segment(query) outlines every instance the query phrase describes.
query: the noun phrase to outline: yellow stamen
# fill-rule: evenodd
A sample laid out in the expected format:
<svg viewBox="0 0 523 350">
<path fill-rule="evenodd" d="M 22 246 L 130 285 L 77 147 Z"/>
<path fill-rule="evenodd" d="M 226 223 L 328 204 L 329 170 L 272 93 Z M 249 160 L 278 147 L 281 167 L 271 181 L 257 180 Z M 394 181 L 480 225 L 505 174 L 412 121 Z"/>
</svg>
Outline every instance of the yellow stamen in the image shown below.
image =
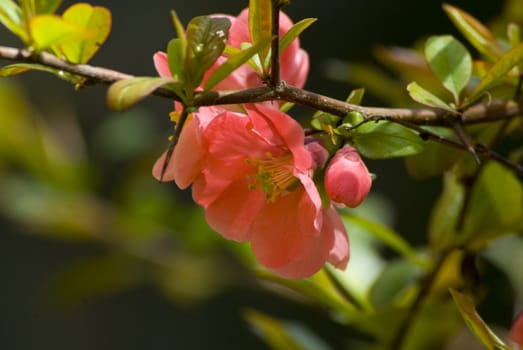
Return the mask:
<svg viewBox="0 0 523 350">
<path fill-rule="evenodd" d="M 287 154 L 281 157 L 274 157 L 269 151 L 265 155 L 265 159 L 261 159 L 257 157 L 250 159 L 246 159 L 246 163 L 255 167 L 254 174 L 246 176 L 249 181 L 248 189 L 251 190 L 258 188 L 266 194 L 266 198 L 268 202 L 274 202 L 278 196 L 282 195 L 290 191 L 298 183 L 298 179 L 292 174 L 292 154 Z"/>
</svg>

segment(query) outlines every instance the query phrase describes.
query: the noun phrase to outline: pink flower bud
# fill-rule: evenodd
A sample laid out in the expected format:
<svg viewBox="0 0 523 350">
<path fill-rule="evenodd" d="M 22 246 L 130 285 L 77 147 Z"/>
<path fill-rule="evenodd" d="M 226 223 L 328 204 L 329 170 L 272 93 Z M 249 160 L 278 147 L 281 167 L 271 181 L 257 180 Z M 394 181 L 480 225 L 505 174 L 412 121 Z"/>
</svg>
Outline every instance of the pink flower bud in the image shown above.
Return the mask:
<svg viewBox="0 0 523 350">
<path fill-rule="evenodd" d="M 516 318 L 511 330 L 510 333 L 511 340 L 516 344 L 523 348 L 523 312 L 521 312 Z"/>
<path fill-rule="evenodd" d="M 334 202 L 341 203 L 353 208 L 361 204 L 368 194 L 370 190 L 372 182 L 370 175 L 364 163 L 356 150 L 350 146 L 343 146 L 334 156 L 331 160 L 327 168 L 325 175 L 325 186 L 327 194 Z"/>
</svg>

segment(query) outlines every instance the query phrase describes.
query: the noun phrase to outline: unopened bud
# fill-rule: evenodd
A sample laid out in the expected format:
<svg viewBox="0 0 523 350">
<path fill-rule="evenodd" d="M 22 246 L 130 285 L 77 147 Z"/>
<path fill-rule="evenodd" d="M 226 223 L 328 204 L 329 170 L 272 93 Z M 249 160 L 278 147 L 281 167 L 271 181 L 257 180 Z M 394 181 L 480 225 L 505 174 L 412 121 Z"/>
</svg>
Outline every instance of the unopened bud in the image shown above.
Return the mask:
<svg viewBox="0 0 523 350">
<path fill-rule="evenodd" d="M 327 168 L 325 175 L 325 186 L 327 194 L 334 202 L 341 203 L 353 208 L 361 204 L 368 194 L 372 184 L 372 180 L 367 168 L 357 152 L 357 150 L 350 146 L 343 146 L 334 156 L 331 160 Z"/>
</svg>

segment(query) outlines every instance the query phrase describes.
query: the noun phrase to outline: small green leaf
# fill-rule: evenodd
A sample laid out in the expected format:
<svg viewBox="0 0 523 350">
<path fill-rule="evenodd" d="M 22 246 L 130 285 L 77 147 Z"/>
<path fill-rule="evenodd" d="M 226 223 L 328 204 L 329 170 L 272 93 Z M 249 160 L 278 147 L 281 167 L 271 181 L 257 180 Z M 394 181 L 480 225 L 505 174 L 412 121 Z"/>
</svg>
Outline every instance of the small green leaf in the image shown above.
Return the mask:
<svg viewBox="0 0 523 350">
<path fill-rule="evenodd" d="M 472 59 L 467 49 L 451 35 L 444 35 L 440 36 L 433 36 L 428 39 L 425 46 L 425 55 L 431 69 L 448 91 L 452 93 L 456 102 L 459 101 L 459 95 L 468 82 L 470 78 L 472 70 Z"/>
<path fill-rule="evenodd" d="M 466 12 L 456 7 L 444 3 L 443 7 L 448 16 L 457 28 L 464 36 L 477 50 L 488 58 L 491 62 L 495 62 L 503 53 L 502 47 L 498 44 L 493 35 L 481 22 Z"/>
<path fill-rule="evenodd" d="M 137 77 L 129 79 L 122 80 L 112 84 L 108 91 L 107 102 L 109 107 L 114 110 L 125 110 L 131 107 L 153 92 L 156 89 L 165 85 L 175 82 L 175 80 L 171 78 L 161 77 Z"/>
<path fill-rule="evenodd" d="M 38 64 L 24 63 L 18 63 L 16 64 L 9 65 L 0 68 L 0 76 L 3 77 L 11 76 L 21 74 L 30 70 L 36 70 L 49 72 L 54 74 L 58 74 L 57 70 L 48 67 L 43 65 Z"/>
<path fill-rule="evenodd" d="M 261 41 L 264 41 L 272 37 L 272 0 L 249 0 L 249 30 L 252 39 L 252 43 L 256 44 Z M 261 51 L 260 60 L 262 63 L 266 62 L 269 53 L 269 49 Z M 263 68 L 267 68 L 265 65 Z"/>
<path fill-rule="evenodd" d="M 450 292 L 459 311 L 465 322 L 469 328 L 483 345 L 489 350 L 510 350 L 511 348 L 504 344 L 482 319 L 476 311 L 474 303 L 470 297 L 451 288 Z"/>
<path fill-rule="evenodd" d="M 80 3 L 71 6 L 63 13 L 63 19 L 69 23 L 76 25 L 81 28 L 90 33 L 89 37 L 82 40 L 70 41 L 60 45 L 60 49 L 69 61 L 75 63 L 85 63 L 96 53 L 107 38 L 111 29 L 111 12 L 106 8 L 97 6 L 95 7 L 85 3 Z"/>
<path fill-rule="evenodd" d="M 205 84 L 205 92 L 211 89 L 217 84 L 225 78 L 231 73 L 245 63 L 256 54 L 268 47 L 270 43 L 270 37 L 267 40 L 261 41 L 254 45 L 233 55 L 225 62 L 216 69 L 207 80 Z"/>
<path fill-rule="evenodd" d="M 412 130 L 395 123 L 384 121 L 366 123 L 355 129 L 352 132 L 353 141 L 354 145 L 363 156 L 372 159 L 383 159 L 408 156 L 422 152 L 424 145 L 423 140 Z"/>
<path fill-rule="evenodd" d="M 31 19 L 30 26 L 30 30 L 33 41 L 33 44 L 36 50 L 41 50 L 49 48 L 56 45 L 60 45 L 77 40 L 84 40 L 90 37 L 91 33 L 84 28 L 69 22 L 60 17 L 53 15 L 40 15 Z"/>
<path fill-rule="evenodd" d="M 192 19 L 188 26 L 186 35 L 187 41 L 184 68 L 184 77 L 183 81 L 187 90 L 191 90 L 199 86 L 203 78 L 204 73 L 211 67 L 222 53 L 225 47 L 228 35 L 229 28 L 231 24 L 229 19 L 221 17 L 198 16 Z"/>
<path fill-rule="evenodd" d="M 476 182 L 471 195 L 469 209 L 465 217 L 463 233 L 459 238 L 461 242 L 475 242 L 480 243 L 514 231 L 523 218 L 523 186 L 515 175 L 511 172 L 497 163 L 493 162 L 489 162 L 484 168 L 479 178 Z"/>
<path fill-rule="evenodd" d="M 317 20 L 316 18 L 307 18 L 300 21 L 295 24 L 282 36 L 279 44 L 279 48 L 280 52 L 283 52 L 300 34 Z"/>
<path fill-rule="evenodd" d="M 452 166 L 463 153 L 461 150 L 438 143 L 431 140 L 427 140 L 423 151 L 416 155 L 405 158 L 405 162 L 407 170 L 411 176 L 419 180 L 425 179 L 441 175 Z M 443 137 L 449 138 L 454 137 L 455 133 L 451 130 L 447 128 L 426 127 L 427 129 L 434 133 Z"/>
<path fill-rule="evenodd" d="M 450 111 L 454 112 L 451 106 L 432 93 L 425 89 L 415 82 L 411 82 L 407 87 L 407 90 L 412 99 L 419 103 L 430 107 L 439 108 Z"/>
<path fill-rule="evenodd" d="M 358 89 L 352 90 L 348 97 L 347 96 L 346 102 L 350 104 L 359 105 L 361 104 L 365 93 L 365 89 L 364 88 L 360 88 Z"/>
<path fill-rule="evenodd" d="M 523 42 L 513 48 L 501 57 L 490 69 L 469 98 L 469 104 L 481 97 L 482 94 L 489 89 L 499 84 L 514 67 L 523 61 Z"/>
<path fill-rule="evenodd" d="M 181 47 L 183 48 L 183 52 L 185 52 L 186 45 L 187 45 L 185 29 L 179 18 L 174 10 L 171 10 L 171 15 L 175 29 L 176 30 L 178 39 L 180 39 Z"/>
<path fill-rule="evenodd" d="M 19 6 L 12 0 L 2 0 L 0 3 L 0 22 L 8 29 L 26 43 L 29 41 L 29 35 L 24 28 L 23 21 L 22 12 Z"/>
<path fill-rule="evenodd" d="M 183 76 L 185 51 L 184 47 L 183 40 L 179 38 L 176 38 L 169 41 L 167 49 L 168 62 L 169 68 L 173 77 L 178 80 L 182 80 Z"/>
</svg>

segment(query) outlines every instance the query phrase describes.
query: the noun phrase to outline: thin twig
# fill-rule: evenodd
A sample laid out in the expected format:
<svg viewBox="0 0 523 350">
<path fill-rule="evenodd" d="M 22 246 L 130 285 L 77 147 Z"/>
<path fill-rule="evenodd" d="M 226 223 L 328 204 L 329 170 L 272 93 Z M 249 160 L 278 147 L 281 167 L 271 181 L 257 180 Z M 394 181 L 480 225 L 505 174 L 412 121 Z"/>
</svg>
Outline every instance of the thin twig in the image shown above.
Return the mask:
<svg viewBox="0 0 523 350">
<path fill-rule="evenodd" d="M 270 82 L 272 87 L 278 88 L 280 85 L 280 68 L 279 45 L 279 19 L 280 9 L 281 5 L 279 0 L 272 0 L 272 31 L 271 54 L 271 71 Z"/>
</svg>

